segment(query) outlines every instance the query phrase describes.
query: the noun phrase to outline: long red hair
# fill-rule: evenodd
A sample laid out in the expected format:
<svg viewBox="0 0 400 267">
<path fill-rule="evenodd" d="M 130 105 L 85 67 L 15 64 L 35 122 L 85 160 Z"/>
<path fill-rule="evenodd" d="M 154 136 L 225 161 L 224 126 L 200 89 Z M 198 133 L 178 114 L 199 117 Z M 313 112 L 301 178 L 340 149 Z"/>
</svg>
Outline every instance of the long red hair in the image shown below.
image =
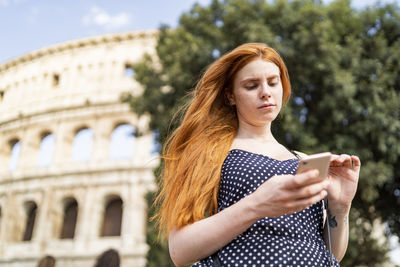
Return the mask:
<svg viewBox="0 0 400 267">
<path fill-rule="evenodd" d="M 229 103 L 226 96 L 226 90 L 232 92 L 233 80 L 236 73 L 252 60 L 260 59 L 271 62 L 278 66 L 280 70 L 280 76 L 283 88 L 283 102 L 286 103 L 290 97 L 291 89 L 287 68 L 277 52 L 265 44 L 259 43 L 248 43 L 240 46 L 216 60 L 205 72 L 192 93 L 191 101 L 184 107 L 186 112 L 180 125 L 172 134 L 164 145 L 163 152 L 164 165 L 161 175 L 161 189 L 155 203 L 161 205 L 155 217 L 158 222 L 160 233 L 168 234 L 174 227 L 178 229 L 217 212 L 217 199 L 219 187 L 221 167 L 228 153 L 238 128 L 238 121 L 236 111 Z"/>
</svg>

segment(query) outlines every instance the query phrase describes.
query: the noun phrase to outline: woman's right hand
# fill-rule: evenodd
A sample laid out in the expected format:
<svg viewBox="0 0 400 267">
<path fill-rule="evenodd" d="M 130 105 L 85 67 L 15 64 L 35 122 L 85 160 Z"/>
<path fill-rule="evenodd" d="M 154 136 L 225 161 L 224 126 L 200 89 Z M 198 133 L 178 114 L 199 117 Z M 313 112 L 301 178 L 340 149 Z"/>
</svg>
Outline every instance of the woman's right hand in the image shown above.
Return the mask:
<svg viewBox="0 0 400 267">
<path fill-rule="evenodd" d="M 248 196 L 248 200 L 251 201 L 253 209 L 257 218 L 271 217 L 275 217 L 300 211 L 321 200 L 327 195 L 327 188 L 329 184 L 328 179 L 320 179 L 318 176 L 318 170 L 310 170 L 301 174 L 291 175 L 280 175 L 272 177 L 261 185 L 258 189 Z"/>
</svg>

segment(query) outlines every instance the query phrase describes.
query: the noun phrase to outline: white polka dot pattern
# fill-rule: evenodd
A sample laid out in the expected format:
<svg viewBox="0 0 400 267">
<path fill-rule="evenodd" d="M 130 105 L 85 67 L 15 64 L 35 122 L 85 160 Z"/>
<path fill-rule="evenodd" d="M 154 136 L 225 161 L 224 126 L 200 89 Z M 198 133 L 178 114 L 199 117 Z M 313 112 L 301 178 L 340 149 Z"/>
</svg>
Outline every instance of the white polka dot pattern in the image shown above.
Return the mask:
<svg viewBox="0 0 400 267">
<path fill-rule="evenodd" d="M 312 266 L 329 266 L 330 255 L 325 246 L 323 238 L 323 218 L 322 203 L 320 202 L 309 207 L 303 211 L 274 218 L 264 218 L 256 222 L 244 232 L 219 251 L 218 256 L 222 266 Z M 238 149 L 233 149 L 229 153 L 222 166 L 221 179 L 218 200 L 218 211 L 223 210 L 253 192 L 263 183 L 274 175 L 295 174 L 298 164 L 298 159 L 291 159 L 283 161 L 276 160 L 266 156 Z M 197 267 L 214 266 L 212 258 L 208 257 L 193 265 Z M 334 259 L 334 266 L 339 266 L 338 260 Z"/>
</svg>

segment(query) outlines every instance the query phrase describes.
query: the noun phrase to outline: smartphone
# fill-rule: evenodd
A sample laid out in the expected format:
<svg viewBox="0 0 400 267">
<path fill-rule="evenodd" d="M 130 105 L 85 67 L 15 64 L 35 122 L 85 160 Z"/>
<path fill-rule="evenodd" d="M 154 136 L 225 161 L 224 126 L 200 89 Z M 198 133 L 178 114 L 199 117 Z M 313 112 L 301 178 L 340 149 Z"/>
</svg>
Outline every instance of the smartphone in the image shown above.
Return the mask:
<svg viewBox="0 0 400 267">
<path fill-rule="evenodd" d="M 330 163 L 331 155 L 333 155 L 329 152 L 325 152 L 321 153 L 315 154 L 300 159 L 298 167 L 296 174 L 301 173 L 311 169 L 318 169 L 319 171 L 319 178 L 323 179 L 327 177 Z"/>
</svg>

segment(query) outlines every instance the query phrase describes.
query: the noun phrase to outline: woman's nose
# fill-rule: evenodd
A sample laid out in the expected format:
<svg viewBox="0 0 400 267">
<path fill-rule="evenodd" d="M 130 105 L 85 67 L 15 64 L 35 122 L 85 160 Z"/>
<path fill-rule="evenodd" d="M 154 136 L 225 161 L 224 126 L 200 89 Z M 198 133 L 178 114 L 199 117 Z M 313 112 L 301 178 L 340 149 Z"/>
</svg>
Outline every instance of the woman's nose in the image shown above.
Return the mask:
<svg viewBox="0 0 400 267">
<path fill-rule="evenodd" d="M 270 98 L 271 96 L 271 89 L 267 83 L 262 83 L 262 85 L 260 87 L 260 98 L 263 99 Z"/>
</svg>

